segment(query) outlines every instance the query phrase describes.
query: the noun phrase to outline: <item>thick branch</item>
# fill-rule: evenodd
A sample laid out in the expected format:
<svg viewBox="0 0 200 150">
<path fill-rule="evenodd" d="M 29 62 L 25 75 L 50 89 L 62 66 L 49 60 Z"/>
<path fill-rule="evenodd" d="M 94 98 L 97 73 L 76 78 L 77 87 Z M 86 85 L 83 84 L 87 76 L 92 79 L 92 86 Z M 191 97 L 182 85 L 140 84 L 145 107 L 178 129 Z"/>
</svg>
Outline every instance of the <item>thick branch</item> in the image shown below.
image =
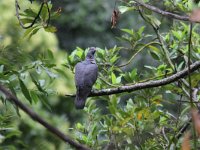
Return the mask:
<svg viewBox="0 0 200 150">
<path fill-rule="evenodd" d="M 89 150 L 89 148 L 87 148 L 84 146 L 74 141 L 68 136 L 66 135 L 56 128 L 49 124 L 33 111 L 30 109 L 15 97 L 14 95 L 1 85 L 0 86 L 0 91 L 5 94 L 6 97 L 9 101 L 13 102 L 21 109 L 27 114 L 34 120 L 41 124 L 42 125 L 52 133 L 57 136 L 62 140 L 65 142 L 69 143 L 72 146 L 78 150 Z"/>
<path fill-rule="evenodd" d="M 139 90 L 149 88 L 157 87 L 169 84 L 178 80 L 188 75 L 188 68 L 185 69 L 175 74 L 163 79 L 159 80 L 151 81 L 140 83 L 138 83 L 133 85 L 129 85 L 121 86 L 116 88 L 112 88 L 99 90 L 93 90 L 90 95 L 90 97 L 97 96 L 109 95 L 114 94 L 126 92 L 130 92 Z M 200 68 L 200 61 L 198 61 L 194 63 L 190 66 L 190 72 L 194 72 L 196 70 Z"/>
<path fill-rule="evenodd" d="M 170 12 L 164 11 L 154 6 L 149 5 L 142 2 L 140 2 L 136 0 L 134 0 L 135 2 L 144 7 L 150 10 L 160 14 L 164 16 L 165 16 L 176 19 L 184 21 L 190 21 L 188 16 L 183 16 Z"/>
</svg>

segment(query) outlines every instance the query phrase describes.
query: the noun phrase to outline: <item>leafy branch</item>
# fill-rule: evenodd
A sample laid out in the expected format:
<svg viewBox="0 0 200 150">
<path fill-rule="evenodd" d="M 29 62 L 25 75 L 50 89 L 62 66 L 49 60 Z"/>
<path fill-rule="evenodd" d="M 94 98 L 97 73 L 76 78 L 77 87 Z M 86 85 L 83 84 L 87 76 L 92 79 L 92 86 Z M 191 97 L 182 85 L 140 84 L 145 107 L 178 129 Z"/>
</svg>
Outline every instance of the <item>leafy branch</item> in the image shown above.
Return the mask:
<svg viewBox="0 0 200 150">
<path fill-rule="evenodd" d="M 142 6 L 152 11 L 162 15 L 165 16 L 180 20 L 185 21 L 190 21 L 189 18 L 189 16 L 183 16 L 170 12 L 162 10 L 154 6 L 147 4 L 144 3 L 136 0 L 134 0 L 135 2 L 141 6 Z"/>
<path fill-rule="evenodd" d="M 19 5 L 18 0 L 15 0 L 16 15 L 21 27 L 24 29 L 27 29 L 32 27 L 35 23 L 39 17 L 41 13 L 44 6 L 45 5 L 46 5 L 48 13 L 48 17 L 47 24 L 45 27 L 48 27 L 50 20 L 50 10 L 48 4 L 48 2 L 46 1 L 42 2 L 42 3 L 38 12 L 34 19 L 31 23 L 30 25 L 26 26 L 24 24 L 21 20 L 19 13 L 20 6 Z"/>
<path fill-rule="evenodd" d="M 5 86 L 0 85 L 0 90 L 10 102 L 15 103 L 15 105 L 21 109 L 27 114 L 34 120 L 41 124 L 42 125 L 52 133 L 65 142 L 69 143 L 72 146 L 78 150 L 89 150 L 89 148 L 85 147 L 85 146 L 78 143 L 73 140 L 67 135 L 66 135 L 59 130 L 48 123 L 42 118 L 37 114 L 25 105 L 15 96 L 4 87 Z"/>
</svg>

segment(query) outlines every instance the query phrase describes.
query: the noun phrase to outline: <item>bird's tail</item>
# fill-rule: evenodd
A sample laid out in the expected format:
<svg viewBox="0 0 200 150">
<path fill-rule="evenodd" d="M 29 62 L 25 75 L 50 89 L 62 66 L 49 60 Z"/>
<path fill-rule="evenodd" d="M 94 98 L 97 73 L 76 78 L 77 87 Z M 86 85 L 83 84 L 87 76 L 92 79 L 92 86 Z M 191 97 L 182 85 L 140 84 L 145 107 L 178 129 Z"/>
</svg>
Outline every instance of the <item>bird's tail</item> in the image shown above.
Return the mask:
<svg viewBox="0 0 200 150">
<path fill-rule="evenodd" d="M 77 96 L 76 95 L 75 101 L 75 105 L 76 109 L 83 109 L 85 105 L 86 99 L 87 98 L 81 98 Z"/>
</svg>

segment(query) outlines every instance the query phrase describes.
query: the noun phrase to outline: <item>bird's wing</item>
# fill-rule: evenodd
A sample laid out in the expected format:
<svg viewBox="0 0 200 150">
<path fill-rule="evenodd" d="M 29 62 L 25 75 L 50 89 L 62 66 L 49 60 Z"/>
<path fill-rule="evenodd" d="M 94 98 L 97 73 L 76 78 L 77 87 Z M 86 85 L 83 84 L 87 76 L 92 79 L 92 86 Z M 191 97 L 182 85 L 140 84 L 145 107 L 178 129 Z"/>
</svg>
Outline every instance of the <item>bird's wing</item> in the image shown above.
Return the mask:
<svg viewBox="0 0 200 150">
<path fill-rule="evenodd" d="M 91 87 L 92 87 L 95 82 L 97 78 L 98 72 L 98 68 L 96 64 L 86 64 L 83 62 L 81 62 L 77 64 L 75 68 L 75 80 L 76 86 Z"/>
<path fill-rule="evenodd" d="M 80 62 L 76 64 L 75 69 L 75 84 L 76 86 L 82 84 L 83 84 L 83 78 L 82 80 L 83 74 L 83 73 L 85 66 L 83 62 Z"/>
<path fill-rule="evenodd" d="M 85 73 L 84 77 L 85 75 L 84 81 L 87 86 L 91 86 L 92 87 L 95 82 L 96 82 L 98 74 L 98 68 L 96 64 L 90 64 L 86 66 L 84 74 Z"/>
</svg>

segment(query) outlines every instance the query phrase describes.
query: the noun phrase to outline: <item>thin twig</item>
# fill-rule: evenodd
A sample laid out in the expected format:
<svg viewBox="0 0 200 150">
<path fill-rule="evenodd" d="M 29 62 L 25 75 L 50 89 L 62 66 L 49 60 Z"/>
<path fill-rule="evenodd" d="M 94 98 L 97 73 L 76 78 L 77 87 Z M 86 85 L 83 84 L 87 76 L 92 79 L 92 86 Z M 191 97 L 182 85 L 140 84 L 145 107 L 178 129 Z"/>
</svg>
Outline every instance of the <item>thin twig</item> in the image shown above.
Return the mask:
<svg viewBox="0 0 200 150">
<path fill-rule="evenodd" d="M 149 46 L 150 45 L 157 44 L 161 45 L 160 44 L 159 42 L 151 42 L 147 44 L 142 47 L 131 57 L 127 63 L 117 66 L 118 67 L 122 67 L 126 66 L 131 63 L 132 59 L 133 60 L 137 54 L 145 48 Z"/>
<path fill-rule="evenodd" d="M 78 143 L 72 140 L 71 137 L 70 137 L 66 135 L 62 132 L 53 126 L 48 123 L 42 118 L 37 114 L 25 105 L 15 96 L 4 87 L 1 84 L 0 86 L 0 90 L 4 95 L 5 93 L 6 98 L 11 102 L 15 103 L 16 107 L 17 106 L 27 114 L 34 120 L 41 124 L 42 125 L 52 133 L 65 142 L 66 142 L 78 150 L 89 150 L 89 148 L 85 147 L 85 146 Z"/>
<path fill-rule="evenodd" d="M 146 18 L 143 14 L 141 10 L 139 8 L 139 12 L 140 16 L 144 19 L 143 20 L 150 24 L 155 32 L 157 37 L 159 41 L 165 57 L 166 57 L 166 59 L 168 63 L 173 70 L 175 70 L 175 68 L 170 58 L 169 53 L 169 52 L 166 47 L 162 37 L 161 36 L 159 32 L 159 28 L 157 26 L 157 28 L 147 19 Z"/>
<path fill-rule="evenodd" d="M 190 65 L 191 61 L 191 46 L 192 42 L 191 44 L 192 40 L 191 42 L 192 36 L 192 30 L 193 26 L 192 28 L 192 23 L 190 24 L 189 35 L 188 50 L 188 63 L 187 61 L 188 69 L 188 74 L 189 88 L 189 92 L 190 96 L 191 106 L 192 106 L 193 99 L 192 98 L 192 91 L 191 76 L 190 72 L 191 68 L 190 67 L 191 63 Z"/>
<path fill-rule="evenodd" d="M 165 132 L 165 128 L 163 126 L 162 131 L 163 136 L 167 143 L 168 146 L 169 144 L 169 140 L 166 135 Z"/>
<path fill-rule="evenodd" d="M 191 58 L 191 48 L 192 40 L 191 42 L 192 38 L 192 31 L 193 27 L 192 23 L 190 23 L 189 32 L 188 48 L 188 64 L 187 62 L 188 68 L 188 75 L 189 89 L 189 93 L 190 97 L 189 97 L 190 99 L 191 109 L 194 107 L 193 102 L 192 90 L 191 75 L 191 70 L 190 66 Z M 194 122 L 193 125 L 193 131 L 194 145 L 194 149 L 198 148 L 197 147 L 197 139 L 195 127 Z"/>
</svg>

